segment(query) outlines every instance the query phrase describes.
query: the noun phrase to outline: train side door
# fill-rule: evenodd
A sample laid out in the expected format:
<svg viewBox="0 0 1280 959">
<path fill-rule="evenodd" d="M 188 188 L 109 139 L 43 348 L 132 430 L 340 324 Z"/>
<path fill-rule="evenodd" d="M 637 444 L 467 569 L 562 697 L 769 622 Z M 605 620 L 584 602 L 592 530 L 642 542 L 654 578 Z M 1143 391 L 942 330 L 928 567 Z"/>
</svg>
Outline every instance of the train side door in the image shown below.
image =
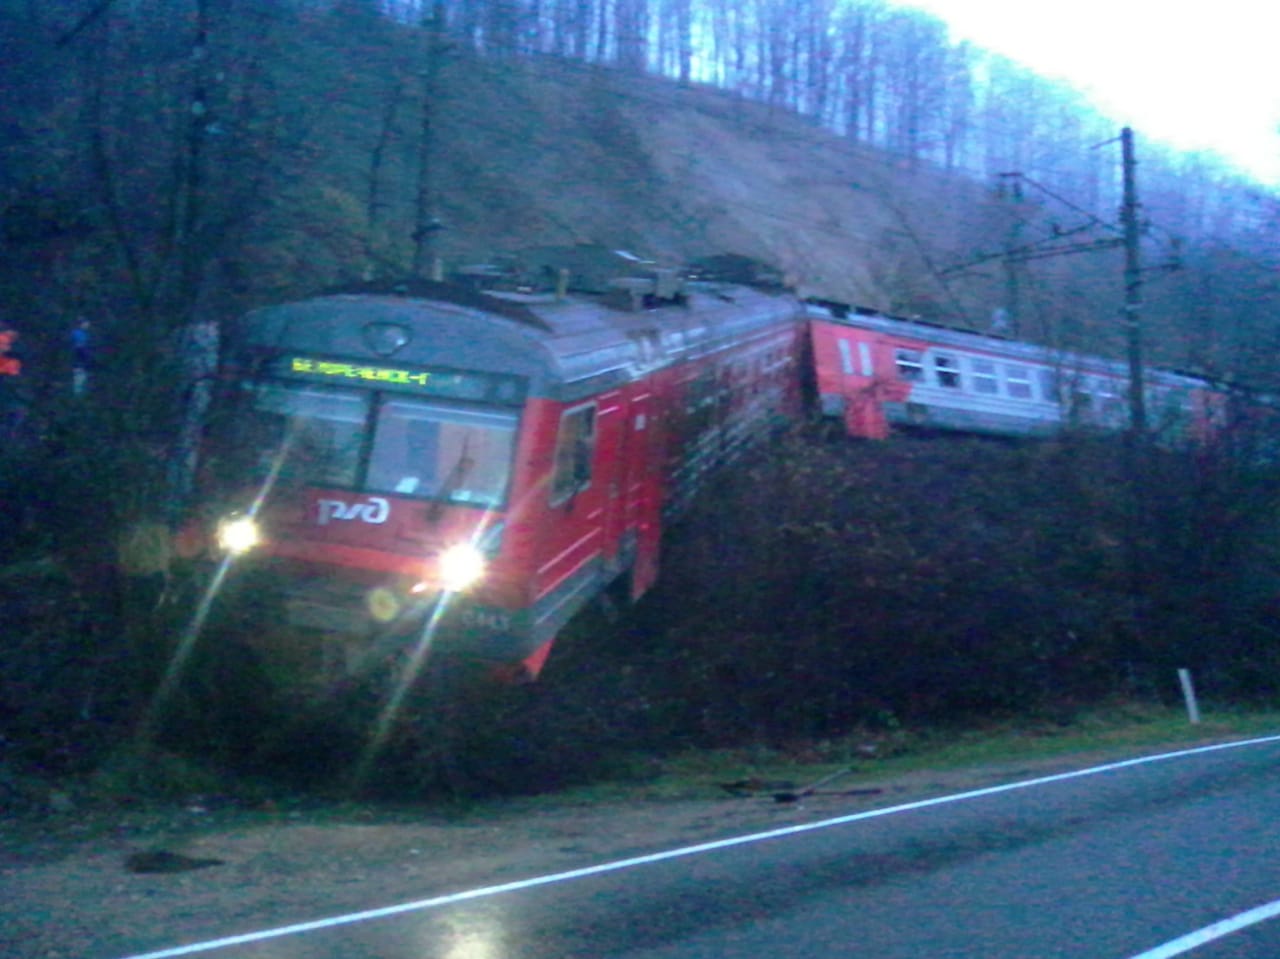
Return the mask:
<svg viewBox="0 0 1280 959">
<path fill-rule="evenodd" d="M 636 345 L 635 376 L 629 389 L 623 428 L 623 442 L 618 475 L 620 508 L 618 514 L 621 561 L 630 565 L 629 597 L 633 602 L 646 592 L 657 580 L 661 545 L 663 500 L 666 492 L 666 425 L 662 416 L 664 390 L 669 390 L 662 339 L 657 329 L 645 329 L 633 333 Z"/>
<path fill-rule="evenodd" d="M 866 334 L 856 328 L 836 327 L 836 334 L 840 373 L 841 391 L 845 398 L 845 419 L 849 435 L 872 439 L 885 439 L 889 431 L 883 407 L 882 371 L 876 368 L 877 353 L 883 365 L 884 350 L 880 338 Z"/>
<path fill-rule="evenodd" d="M 661 491 L 660 472 L 663 453 L 653 419 L 653 397 L 648 388 L 643 386 L 631 399 L 625 424 L 622 462 L 618 474 L 620 507 L 618 511 L 619 531 L 623 543 L 627 544 L 631 564 L 630 599 L 638 599 L 657 579 L 661 529 Z"/>
<path fill-rule="evenodd" d="M 554 458 L 548 491 L 549 519 L 541 546 L 542 554 L 537 572 L 539 598 L 554 592 L 577 588 L 573 584 L 591 562 L 600 559 L 606 552 L 604 533 L 609 476 L 608 443 L 615 440 L 616 404 L 599 398 L 570 406 L 562 411 L 555 439 Z"/>
</svg>

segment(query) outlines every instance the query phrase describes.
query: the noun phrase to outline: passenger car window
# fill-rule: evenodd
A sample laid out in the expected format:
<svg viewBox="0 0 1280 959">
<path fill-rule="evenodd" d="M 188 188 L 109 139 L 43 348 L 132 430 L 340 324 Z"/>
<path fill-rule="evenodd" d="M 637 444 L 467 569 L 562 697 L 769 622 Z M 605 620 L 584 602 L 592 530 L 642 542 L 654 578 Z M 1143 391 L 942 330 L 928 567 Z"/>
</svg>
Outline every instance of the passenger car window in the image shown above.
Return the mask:
<svg viewBox="0 0 1280 959">
<path fill-rule="evenodd" d="M 897 349 L 895 353 L 896 364 L 899 378 L 908 381 L 921 381 L 924 376 L 924 370 L 921 352 L 917 350 Z"/>
<path fill-rule="evenodd" d="M 976 359 L 972 361 L 973 387 L 976 392 L 991 395 L 997 394 L 999 389 L 995 363 L 991 361 Z"/>
<path fill-rule="evenodd" d="M 957 359 L 953 355 L 939 354 L 934 357 L 935 372 L 939 385 L 950 388 L 961 388 L 962 382 Z"/>
<path fill-rule="evenodd" d="M 1032 398 L 1033 394 L 1032 385 L 1027 367 L 1019 365 L 1009 365 L 1005 367 L 1006 379 L 1006 386 L 1009 396 L 1016 398 Z"/>
</svg>

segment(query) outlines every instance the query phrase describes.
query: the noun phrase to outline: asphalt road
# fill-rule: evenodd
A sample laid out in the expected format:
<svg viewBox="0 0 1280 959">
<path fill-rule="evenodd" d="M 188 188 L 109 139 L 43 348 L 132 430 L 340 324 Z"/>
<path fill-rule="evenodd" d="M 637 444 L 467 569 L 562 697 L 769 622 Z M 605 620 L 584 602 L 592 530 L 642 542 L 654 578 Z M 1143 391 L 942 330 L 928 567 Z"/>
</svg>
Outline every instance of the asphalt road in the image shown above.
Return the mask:
<svg viewBox="0 0 1280 959">
<path fill-rule="evenodd" d="M 315 921 L 290 930 L 261 930 L 238 942 L 200 943 L 139 953 L 156 959 L 192 955 L 240 959 L 502 959 L 807 957 L 878 959 L 1057 959 L 1164 959 L 1189 954 L 1195 959 L 1275 959 L 1280 956 L 1280 905 L 1280 838 L 1280 740 L 1193 751 L 947 797 L 545 877 L 418 902 L 391 903 L 383 912 Z M 1205 928 L 1251 911 L 1220 937 Z"/>
</svg>

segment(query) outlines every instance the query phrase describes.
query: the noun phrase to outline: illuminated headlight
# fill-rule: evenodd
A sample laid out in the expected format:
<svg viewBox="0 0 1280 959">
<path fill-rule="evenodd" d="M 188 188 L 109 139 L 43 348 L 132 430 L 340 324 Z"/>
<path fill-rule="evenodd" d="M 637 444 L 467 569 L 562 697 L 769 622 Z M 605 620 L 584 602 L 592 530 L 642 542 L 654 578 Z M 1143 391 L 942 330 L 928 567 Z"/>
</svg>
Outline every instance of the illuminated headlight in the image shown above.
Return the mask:
<svg viewBox="0 0 1280 959">
<path fill-rule="evenodd" d="M 484 556 L 478 547 L 469 542 L 462 542 L 448 548 L 439 556 L 439 574 L 443 585 L 446 590 L 453 592 L 463 591 L 482 579 L 486 571 L 486 562 Z"/>
<path fill-rule="evenodd" d="M 259 544 L 261 538 L 258 523 L 250 516 L 235 516 L 224 519 L 218 524 L 216 535 L 218 546 L 225 552 L 237 555 L 247 552 Z"/>
</svg>

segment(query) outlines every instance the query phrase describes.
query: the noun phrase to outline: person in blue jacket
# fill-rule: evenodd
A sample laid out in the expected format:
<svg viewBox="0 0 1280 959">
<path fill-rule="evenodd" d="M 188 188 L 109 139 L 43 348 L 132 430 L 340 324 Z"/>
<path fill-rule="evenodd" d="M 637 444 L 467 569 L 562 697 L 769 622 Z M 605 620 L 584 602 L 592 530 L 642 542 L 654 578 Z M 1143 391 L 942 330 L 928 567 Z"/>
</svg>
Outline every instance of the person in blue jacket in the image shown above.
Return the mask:
<svg viewBox="0 0 1280 959">
<path fill-rule="evenodd" d="M 72 358 L 72 391 L 76 396 L 84 393 L 88 385 L 89 373 L 93 366 L 92 357 L 92 333 L 90 320 L 82 317 L 77 322 L 70 335 Z"/>
</svg>

